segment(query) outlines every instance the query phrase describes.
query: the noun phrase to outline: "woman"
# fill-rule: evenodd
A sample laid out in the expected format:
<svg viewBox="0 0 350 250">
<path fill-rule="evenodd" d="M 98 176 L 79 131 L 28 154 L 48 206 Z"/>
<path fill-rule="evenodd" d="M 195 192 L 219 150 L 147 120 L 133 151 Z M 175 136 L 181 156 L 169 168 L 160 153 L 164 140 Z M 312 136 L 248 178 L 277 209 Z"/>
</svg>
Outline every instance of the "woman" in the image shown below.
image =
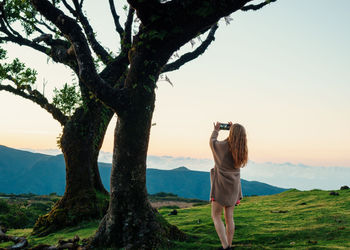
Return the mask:
<svg viewBox="0 0 350 250">
<path fill-rule="evenodd" d="M 231 249 L 232 242 L 235 228 L 234 226 L 233 213 L 235 205 L 242 197 L 240 177 L 240 168 L 246 166 L 248 159 L 248 154 L 246 134 L 244 127 L 239 124 L 233 124 L 229 122 L 230 129 L 228 138 L 222 141 L 218 141 L 217 139 L 220 128 L 220 123 L 217 121 L 214 125 L 214 130 L 210 138 L 210 146 L 213 154 L 215 165 L 210 173 L 211 181 L 211 186 L 210 199 L 212 203 L 212 217 L 216 231 L 220 239 L 222 245 L 222 249 Z M 221 218 L 222 212 L 224 210 L 226 229 Z"/>
</svg>

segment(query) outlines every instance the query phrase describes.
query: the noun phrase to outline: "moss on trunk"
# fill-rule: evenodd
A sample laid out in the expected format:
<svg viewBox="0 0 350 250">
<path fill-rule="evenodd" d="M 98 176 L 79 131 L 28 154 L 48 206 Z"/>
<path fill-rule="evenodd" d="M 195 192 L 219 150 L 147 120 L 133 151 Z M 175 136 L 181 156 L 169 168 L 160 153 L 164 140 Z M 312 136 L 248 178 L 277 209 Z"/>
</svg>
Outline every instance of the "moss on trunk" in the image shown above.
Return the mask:
<svg viewBox="0 0 350 250">
<path fill-rule="evenodd" d="M 33 234 L 39 236 L 44 236 L 51 233 L 68 226 L 73 226 L 80 222 L 98 218 L 102 218 L 107 210 L 108 206 L 108 195 L 96 192 L 89 190 L 88 191 L 84 190 L 84 191 L 74 197 L 70 199 L 66 196 L 61 199 L 55 205 L 49 213 L 39 217 L 35 224 L 33 230 Z"/>
<path fill-rule="evenodd" d="M 61 147 L 64 155 L 66 167 L 66 186 L 64 195 L 55 205 L 49 213 L 40 217 L 37 221 L 33 229 L 33 234 L 38 235 L 45 235 L 67 226 L 70 226 L 85 220 L 96 219 L 102 218 L 108 207 L 108 193 L 103 186 L 100 178 L 97 161 L 100 148 L 101 148 L 104 136 L 109 122 L 112 117 L 113 113 L 103 105 L 95 101 L 88 106 L 81 108 L 75 112 L 74 116 L 65 125 L 61 139 Z"/>
</svg>

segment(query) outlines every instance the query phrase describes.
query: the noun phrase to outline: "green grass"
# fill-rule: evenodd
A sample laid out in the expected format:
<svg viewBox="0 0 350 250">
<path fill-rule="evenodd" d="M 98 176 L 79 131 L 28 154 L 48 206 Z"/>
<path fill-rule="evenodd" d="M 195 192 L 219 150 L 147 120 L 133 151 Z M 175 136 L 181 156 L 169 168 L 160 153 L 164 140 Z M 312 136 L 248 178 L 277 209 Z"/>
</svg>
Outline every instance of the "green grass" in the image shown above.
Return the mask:
<svg viewBox="0 0 350 250">
<path fill-rule="evenodd" d="M 290 190 L 276 195 L 266 196 L 246 197 L 242 200 L 241 205 L 235 208 L 234 214 L 236 229 L 233 245 L 238 249 L 350 249 L 350 190 L 337 191 L 340 196 L 331 196 L 328 191 L 313 190 L 305 191 Z M 215 249 L 220 246 L 210 215 L 210 204 L 183 209 L 178 209 L 178 216 L 167 216 L 172 208 L 162 208 L 158 211 L 171 223 L 175 225 L 192 237 L 187 242 L 174 242 L 174 249 Z M 28 236 L 30 244 L 35 245 L 42 243 L 57 245 L 58 239 L 68 239 L 77 234 L 82 238 L 87 238 L 95 232 L 98 222 L 83 223 L 80 226 L 63 230 L 43 238 Z M 7 234 L 16 235 L 29 235 L 31 230 L 10 230 Z M 277 213 L 282 210 L 286 213 Z M 3 242 L 0 247 L 5 247 Z"/>
<path fill-rule="evenodd" d="M 54 234 L 51 234 L 45 237 L 41 237 L 31 236 L 32 229 L 16 229 L 10 230 L 5 234 L 9 235 L 24 236 L 28 239 L 30 246 L 35 246 L 41 244 L 57 245 L 59 239 L 72 239 L 76 234 L 82 239 L 90 237 L 96 230 L 100 221 L 92 221 L 90 222 L 84 222 L 74 227 L 67 228 L 59 231 Z M 14 244 L 10 242 L 0 243 L 0 247 L 6 247 Z"/>
</svg>

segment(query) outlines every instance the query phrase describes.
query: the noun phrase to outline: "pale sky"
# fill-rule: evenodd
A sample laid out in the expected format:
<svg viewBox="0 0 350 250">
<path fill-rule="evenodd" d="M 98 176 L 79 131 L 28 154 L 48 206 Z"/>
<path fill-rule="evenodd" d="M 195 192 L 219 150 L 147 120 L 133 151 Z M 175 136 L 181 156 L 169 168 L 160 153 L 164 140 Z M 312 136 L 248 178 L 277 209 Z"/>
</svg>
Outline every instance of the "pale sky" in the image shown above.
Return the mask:
<svg viewBox="0 0 350 250">
<path fill-rule="evenodd" d="M 208 143 L 214 121 L 227 121 L 238 122 L 245 126 L 248 134 L 249 152 L 250 159 L 256 162 L 284 162 L 301 163 L 316 166 L 350 166 L 350 28 L 350 0 L 327 1 L 323 0 L 280 0 L 257 12 L 231 14 L 233 21 L 227 26 L 222 20 L 216 35 L 216 40 L 202 56 L 184 66 L 178 71 L 167 74 L 175 87 L 163 81 L 158 82 L 157 98 L 153 121 L 157 125 L 152 127 L 149 149 L 149 155 L 168 155 L 176 157 L 212 158 Z M 0 144 L 10 147 L 40 149 L 56 148 L 56 138 L 61 131 L 60 125 L 43 109 L 31 102 L 2 91 L 0 95 Z M 71 72 L 63 67 L 47 61 L 46 57 L 27 49 L 16 46 L 7 46 L 10 58 L 18 57 L 29 66 L 38 70 L 38 89 L 42 90 L 42 81 L 47 81 L 45 95 L 50 98 L 52 89 L 72 80 Z M 87 11 L 100 41 L 112 50 L 117 51 L 117 37 L 110 14 L 104 10 L 109 7 L 95 1 L 86 1 Z M 112 152 L 115 117 L 110 124 L 102 150 Z M 191 50 L 191 45 L 187 44 L 184 49 Z M 221 138 L 228 136 L 223 131 Z"/>
</svg>

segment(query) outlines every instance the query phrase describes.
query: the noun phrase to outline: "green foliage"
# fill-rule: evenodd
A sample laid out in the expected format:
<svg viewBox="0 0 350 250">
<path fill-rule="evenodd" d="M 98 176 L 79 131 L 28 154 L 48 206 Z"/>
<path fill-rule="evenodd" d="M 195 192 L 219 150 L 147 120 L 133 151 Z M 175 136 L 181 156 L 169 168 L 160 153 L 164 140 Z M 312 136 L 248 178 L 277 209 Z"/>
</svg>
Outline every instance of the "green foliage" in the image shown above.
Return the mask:
<svg viewBox="0 0 350 250">
<path fill-rule="evenodd" d="M 149 75 L 149 79 L 154 82 L 156 81 L 155 76 L 153 75 Z"/>
<path fill-rule="evenodd" d="M 6 53 L 6 49 L 5 51 L 4 49 L 0 47 L 0 60 L 6 59 L 7 51 Z"/>
<path fill-rule="evenodd" d="M 6 20 L 7 20 L 9 24 L 20 24 L 24 32 L 27 37 L 33 34 L 36 30 L 38 26 L 38 22 L 43 22 L 43 19 L 41 15 L 32 5 L 30 1 L 22 0 L 6 0 L 4 7 L 4 12 L 6 16 Z M 54 30 L 57 29 L 50 23 L 45 23 L 49 26 Z M 57 1 L 53 1 L 54 5 L 58 5 L 60 1 L 56 0 Z"/>
<path fill-rule="evenodd" d="M 24 228 L 33 227 L 33 226 L 39 215 L 47 212 L 51 207 L 53 203 L 51 202 L 44 202 L 40 201 L 34 202 L 29 202 L 25 199 L 19 199 L 15 202 L 11 199 L 3 200 L 5 199 L 0 199 L 0 224 L 8 228 Z"/>
<path fill-rule="evenodd" d="M 150 30 L 148 34 L 151 40 L 156 39 L 158 39 L 163 40 L 166 35 L 168 34 L 168 31 L 166 30 L 157 31 L 155 30 Z"/>
<path fill-rule="evenodd" d="M 21 25 L 26 35 L 28 36 L 35 32 L 35 27 L 39 14 L 33 7 L 30 3 L 29 1 L 19 0 L 7 0 L 5 6 L 5 11 L 8 22 L 11 23 L 19 22 Z"/>
<path fill-rule="evenodd" d="M 214 12 L 215 11 L 211 8 L 210 7 L 210 3 L 206 1 L 203 1 L 202 6 L 201 6 L 195 10 L 195 14 L 201 17 L 206 17 Z"/>
<path fill-rule="evenodd" d="M 5 79 L 10 80 L 19 88 L 26 86 L 34 85 L 36 81 L 37 74 L 36 70 L 29 68 L 27 68 L 25 64 L 21 62 L 18 58 L 16 58 L 10 63 L 1 63 L 0 66 L 0 82 Z M 6 57 L 6 53 L 7 52 L 2 49 L 0 51 L 0 59 L 5 59 Z"/>
<path fill-rule="evenodd" d="M 142 39 L 147 39 L 151 41 L 152 40 L 156 39 L 163 40 L 165 37 L 169 32 L 166 30 L 160 30 L 162 31 L 154 30 L 150 30 L 147 32 L 141 33 L 139 37 Z M 139 46 L 143 45 L 143 42 L 139 41 L 137 45 Z"/>
<path fill-rule="evenodd" d="M 151 93 L 152 91 L 150 87 L 146 85 L 143 85 L 144 89 L 148 92 Z"/>
<path fill-rule="evenodd" d="M 66 115 L 71 116 L 74 110 L 82 104 L 82 100 L 80 92 L 77 89 L 75 85 L 69 86 L 66 82 L 61 90 L 56 88 L 54 90 L 53 105 L 54 105 L 58 108 Z"/>
<path fill-rule="evenodd" d="M 6 201 L 5 201 L 1 199 L 0 202 L 0 214 L 5 214 L 9 212 L 10 210 L 10 208 Z"/>
</svg>

